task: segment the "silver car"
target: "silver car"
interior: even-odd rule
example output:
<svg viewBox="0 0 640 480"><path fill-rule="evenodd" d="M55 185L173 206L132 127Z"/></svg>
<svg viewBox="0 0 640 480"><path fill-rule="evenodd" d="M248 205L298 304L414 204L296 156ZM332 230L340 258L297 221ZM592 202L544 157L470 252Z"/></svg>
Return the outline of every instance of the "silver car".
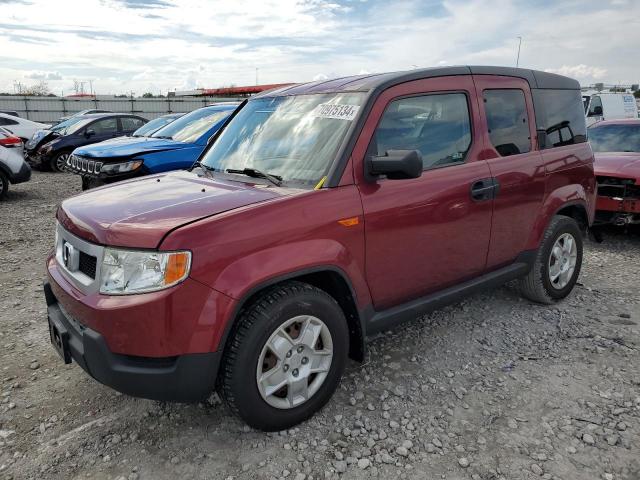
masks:
<svg viewBox="0 0 640 480"><path fill-rule="evenodd" d="M25 182L29 180L31 176L31 169L24 159L22 153L22 144L20 141L20 147L12 146L14 143L10 136L0 130L0 199L6 196L10 184L15 184ZM2 139L8 139L12 142L4 141L7 146L3 146Z"/></svg>

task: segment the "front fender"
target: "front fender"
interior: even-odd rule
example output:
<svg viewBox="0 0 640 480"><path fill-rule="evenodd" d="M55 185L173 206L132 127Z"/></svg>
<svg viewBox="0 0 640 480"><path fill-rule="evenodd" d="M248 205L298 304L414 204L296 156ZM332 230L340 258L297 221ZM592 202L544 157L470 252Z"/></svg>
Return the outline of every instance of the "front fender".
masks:
<svg viewBox="0 0 640 480"><path fill-rule="evenodd" d="M357 260L343 244L331 239L314 239L273 246L238 259L232 263L228 264L220 273L213 287L217 290L235 299L241 299L251 292L263 285L268 285L272 279L290 278L308 273L312 271L331 270L338 270L352 286L358 308L370 303L367 286Z"/></svg>

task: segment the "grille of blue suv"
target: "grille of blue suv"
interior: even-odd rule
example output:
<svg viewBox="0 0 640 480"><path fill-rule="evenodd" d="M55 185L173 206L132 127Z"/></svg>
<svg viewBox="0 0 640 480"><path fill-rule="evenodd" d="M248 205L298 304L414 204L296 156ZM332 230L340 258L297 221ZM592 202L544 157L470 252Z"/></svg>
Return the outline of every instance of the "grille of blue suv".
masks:
<svg viewBox="0 0 640 480"><path fill-rule="evenodd" d="M103 165L103 162L96 161L85 158L75 155L71 155L67 162L67 168L72 171L73 171L82 175L95 175L99 174Z"/></svg>

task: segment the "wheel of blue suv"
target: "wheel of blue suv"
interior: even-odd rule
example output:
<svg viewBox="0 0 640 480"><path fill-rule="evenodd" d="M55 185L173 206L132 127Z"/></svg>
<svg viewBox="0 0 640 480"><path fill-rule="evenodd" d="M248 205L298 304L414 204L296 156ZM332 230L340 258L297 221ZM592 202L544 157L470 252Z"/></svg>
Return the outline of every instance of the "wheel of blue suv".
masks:
<svg viewBox="0 0 640 480"><path fill-rule="evenodd" d="M9 189L9 181L6 175L1 171L0 172L0 199L3 199L6 195Z"/></svg>
<svg viewBox="0 0 640 480"><path fill-rule="evenodd" d="M583 240L582 233L576 221L572 218L564 216L556 216L551 221L545 233L540 247L537 252L534 266L528 274L520 280L520 290L525 297L535 302L545 304L552 304L566 297L573 289L580 273L583 255Z"/></svg>
<svg viewBox="0 0 640 480"><path fill-rule="evenodd" d="M335 299L323 291L308 284L292 281L268 289L243 309L236 328L226 348L219 379L221 394L233 411L252 427L266 431L283 430L308 419L328 401L339 384L347 360L349 332L344 314Z"/></svg>

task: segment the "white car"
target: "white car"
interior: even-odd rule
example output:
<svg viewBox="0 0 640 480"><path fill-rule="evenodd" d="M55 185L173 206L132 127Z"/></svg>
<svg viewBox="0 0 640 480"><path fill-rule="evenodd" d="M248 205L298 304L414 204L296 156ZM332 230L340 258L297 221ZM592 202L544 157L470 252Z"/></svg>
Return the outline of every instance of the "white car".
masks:
<svg viewBox="0 0 640 480"><path fill-rule="evenodd" d="M22 183L28 181L31 177L31 169L22 156L13 148L8 148L0 145L0 199L6 196L10 184Z"/></svg>
<svg viewBox="0 0 640 480"><path fill-rule="evenodd" d="M31 139L35 132L39 130L49 128L50 125L31 121L29 120L0 112L0 127L2 127L19 137L25 142L29 139Z"/></svg>
<svg viewBox="0 0 640 480"><path fill-rule="evenodd" d="M582 96L586 114L587 126L603 120L613 120L629 118L638 118L638 110L634 96L628 93L600 92L584 92Z"/></svg>

